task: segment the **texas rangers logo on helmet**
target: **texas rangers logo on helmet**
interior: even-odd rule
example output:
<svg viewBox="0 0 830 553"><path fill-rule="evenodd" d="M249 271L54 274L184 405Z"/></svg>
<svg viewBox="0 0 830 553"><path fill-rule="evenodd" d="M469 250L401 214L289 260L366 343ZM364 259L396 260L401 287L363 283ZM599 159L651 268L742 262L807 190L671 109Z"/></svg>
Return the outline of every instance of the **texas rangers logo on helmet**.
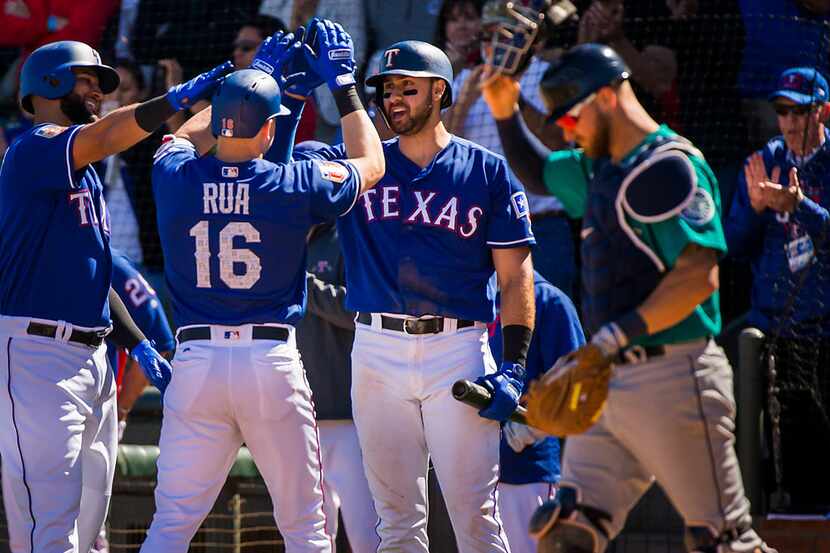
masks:
<svg viewBox="0 0 830 553"><path fill-rule="evenodd" d="M387 68L393 67L393 61L396 56L400 53L400 48L392 48L384 51L385 64Z"/></svg>

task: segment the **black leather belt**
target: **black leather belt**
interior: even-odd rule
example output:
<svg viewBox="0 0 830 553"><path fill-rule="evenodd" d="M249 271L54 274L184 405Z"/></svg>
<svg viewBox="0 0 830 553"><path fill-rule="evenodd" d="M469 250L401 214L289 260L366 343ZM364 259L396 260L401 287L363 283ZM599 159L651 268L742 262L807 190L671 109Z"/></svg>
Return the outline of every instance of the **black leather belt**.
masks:
<svg viewBox="0 0 830 553"><path fill-rule="evenodd" d="M661 345L651 346L640 346L638 345L625 348L618 353L616 363L618 364L641 363L653 358L665 355L666 351L665 346Z"/></svg>
<svg viewBox="0 0 830 553"><path fill-rule="evenodd" d="M289 337L289 330L283 327L261 326L253 326L252 331L252 340L261 340L287 341ZM211 340L211 328L208 326L199 326L197 327L191 327L180 330L177 335L178 342L181 343L193 340ZM227 330L225 338L230 339L239 338L233 335L234 330Z"/></svg>
<svg viewBox="0 0 830 553"><path fill-rule="evenodd" d="M380 315L382 328L414 335L429 334L434 334L443 332L445 318L439 317L424 319L407 319ZM372 313L360 312L357 316L357 322L368 325L372 325ZM474 326L476 321L457 319L457 329L461 329Z"/></svg>
<svg viewBox="0 0 830 553"><path fill-rule="evenodd" d="M100 331L84 331L73 329L68 340L68 341L96 348L102 344L106 336L111 331L111 327ZM55 339L59 328L55 325L35 322L30 322L27 328L27 334L37 336Z"/></svg>

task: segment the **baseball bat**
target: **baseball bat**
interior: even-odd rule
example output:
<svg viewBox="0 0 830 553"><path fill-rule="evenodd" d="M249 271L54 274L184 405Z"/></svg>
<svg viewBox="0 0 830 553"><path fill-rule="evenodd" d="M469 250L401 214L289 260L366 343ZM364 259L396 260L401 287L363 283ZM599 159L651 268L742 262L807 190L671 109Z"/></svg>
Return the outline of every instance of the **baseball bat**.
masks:
<svg viewBox="0 0 830 553"><path fill-rule="evenodd" d="M457 380L452 387L452 393L454 398L459 401L478 409L483 409L492 401L492 393L486 388L468 380ZM509 420L519 423L527 425L526 412L526 408L522 406L518 406L514 413L510 415Z"/></svg>

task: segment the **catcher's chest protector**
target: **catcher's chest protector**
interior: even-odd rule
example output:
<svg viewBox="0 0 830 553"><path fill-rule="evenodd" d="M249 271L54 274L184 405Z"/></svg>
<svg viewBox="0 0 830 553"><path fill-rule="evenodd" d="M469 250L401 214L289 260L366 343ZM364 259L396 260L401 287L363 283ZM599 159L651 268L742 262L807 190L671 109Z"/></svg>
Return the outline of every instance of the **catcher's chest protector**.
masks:
<svg viewBox="0 0 830 553"><path fill-rule="evenodd" d="M613 320L641 304L656 287L662 277L661 273L650 259L632 240L631 233L635 232L630 225L621 225L621 218L626 217L618 199L621 186L627 176L648 160L656 148L665 145L672 140L663 137L659 137L621 165L612 164L607 158L596 163L594 174L588 185L587 205L583 221L583 239L581 244L583 297L582 314L586 331L594 334L602 324Z"/></svg>

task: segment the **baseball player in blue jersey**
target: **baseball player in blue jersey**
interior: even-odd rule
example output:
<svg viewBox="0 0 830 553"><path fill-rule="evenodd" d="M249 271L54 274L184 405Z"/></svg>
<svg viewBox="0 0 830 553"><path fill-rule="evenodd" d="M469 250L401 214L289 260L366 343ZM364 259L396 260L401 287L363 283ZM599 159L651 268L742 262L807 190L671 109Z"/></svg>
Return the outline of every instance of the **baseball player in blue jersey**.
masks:
<svg viewBox="0 0 830 553"><path fill-rule="evenodd" d="M177 111L211 92L219 78L230 68L226 64L170 89L164 96L124 107L98 119L102 98L119 84L116 71L102 64L98 53L83 42L63 41L44 45L32 53L21 69L21 106L34 116L35 125L11 143L0 168L0 332L0 418L5 426L0 434L4 495L12 552L88 552L106 516L115 462L116 424L113 375L106 365L104 338L108 334L115 343L128 349L153 384L163 391L171 370L134 323L111 285L112 263L109 247L109 216L103 199L101 183L91 163L124 150L146 137Z"/></svg>
<svg viewBox="0 0 830 553"><path fill-rule="evenodd" d="M451 104L452 68L445 54L430 44L407 40L384 49L380 72L366 81L377 89L377 105L399 137L383 144L387 172L377 187L361 195L354 210L337 222L346 263L347 307L358 313L352 358L354 415L367 476L380 520L381 552L423 552L428 550L426 484L428 461L431 456L462 553L508 551L496 505L496 485L498 478L499 424L515 410L524 381L524 367L533 327L534 308L529 247L534 243L523 189L510 180L504 158L448 133L440 121L440 109ZM494 401L479 414L452 398L451 386L458 379L476 379L493 390ZM505 361L497 369L488 345L486 324L495 318L494 289L488 282L495 269L501 291ZM336 159L344 156L340 147L300 155Z"/></svg>
<svg viewBox="0 0 830 553"><path fill-rule="evenodd" d="M560 476L560 440L533 428L519 423L509 421L504 424L500 449L500 477L498 503L505 531L512 551L529 553L535 549L535 543L528 532L528 524L534 511L545 501L553 499ZM543 374L561 357L577 349L586 342L574 305L567 295L544 279L538 272L534 271L534 290L536 313L533 337L528 351L526 392L529 383ZM490 346L497 363L501 358L502 336L500 325L491 323Z"/></svg>
<svg viewBox="0 0 830 553"><path fill-rule="evenodd" d="M315 51L294 42L295 36L278 34L263 43L250 68L228 75L213 97L211 107L196 115L159 149L154 160L153 181L166 276L178 330L174 377L165 397L156 493L156 510L142 552L185 553L196 530L212 507L243 441L249 448L273 498L274 515L288 552L330 552L333 546L325 530L320 452L310 392L297 349L294 326L305 310L305 237L314 220L342 217L354 207L358 194L371 188L384 173L381 144L355 92L352 38L338 25L325 21L314 21ZM324 78L339 103L349 160L274 164L261 158L274 141L275 118L301 108L302 100L283 97L276 79L294 54L302 56L308 74L301 84ZM217 143L215 155L198 156Z"/></svg>
<svg viewBox="0 0 830 553"><path fill-rule="evenodd" d="M171 357L175 346L175 340L161 302L153 288L135 267L127 256L120 251L111 249L113 266L112 287L119 296L136 325L153 344L157 351L165 358ZM123 436L123 426L134 403L148 383L142 371L138 370L135 361L128 357L123 365L119 363L118 346L107 339L107 353L110 364L115 372L118 390L117 399L119 430L119 437Z"/></svg>
<svg viewBox="0 0 830 553"><path fill-rule="evenodd" d="M499 124L499 131L511 164L526 163L517 173L556 194L583 218L583 323L592 334L590 342L565 357L532 386L526 396L529 423L567 436L558 497L535 512L531 525L541 552L600 553L623 526L629 510L656 479L686 521L685 546L694 553L769 552L754 530L734 448L735 407L731 367L722 349L710 338L720 332L717 260L726 248L720 221L720 199L717 182L702 154L693 145L649 116L637 99L628 80L631 72L617 53L607 46L585 43L567 52L549 68L540 85L553 120L584 149L553 152L546 157L532 150L517 115L518 86L503 76L486 85L484 94Z"/></svg>

